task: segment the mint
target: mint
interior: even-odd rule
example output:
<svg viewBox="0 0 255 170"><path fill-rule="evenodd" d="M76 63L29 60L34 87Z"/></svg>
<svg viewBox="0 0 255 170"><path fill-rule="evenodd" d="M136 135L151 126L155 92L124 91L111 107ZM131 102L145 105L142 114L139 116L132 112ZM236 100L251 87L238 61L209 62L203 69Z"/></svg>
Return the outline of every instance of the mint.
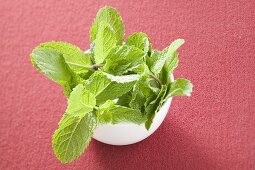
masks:
<svg viewBox="0 0 255 170"><path fill-rule="evenodd" d="M60 161L64 163L72 161L78 157L82 154L84 150L88 145L94 130L96 127L97 123L95 115L92 112L96 104L95 96L87 90L85 89L83 85L80 84L74 88L69 97L68 102L68 106L66 111L61 121L60 121L58 130L54 133L53 138L53 146L54 152Z"/></svg>
<svg viewBox="0 0 255 170"><path fill-rule="evenodd" d="M151 44L149 38L145 33L139 32L137 33L135 33L128 36L126 40L126 44L132 46L132 45L142 50L146 53L149 53L147 52L151 51Z"/></svg>
<svg viewBox="0 0 255 170"><path fill-rule="evenodd" d="M47 77L57 83L63 87L66 95L69 96L70 93L73 87L81 81L79 77L73 73L69 67L66 63L63 57L63 55L49 48L41 47L36 47L32 52L30 56L32 62L35 67L39 71Z"/></svg>
<svg viewBox="0 0 255 170"><path fill-rule="evenodd" d="M97 36L95 40L94 54L95 62L98 64L103 63L105 59L109 53L110 51L116 44L117 43L116 36L109 24L105 22L101 22L98 31Z"/></svg>
<svg viewBox="0 0 255 170"><path fill-rule="evenodd" d="M87 147L90 141L93 134L93 132L96 127L96 119L95 115L92 114L94 113L89 113L85 115L73 116L67 114L63 117L61 123L60 121L59 127L55 132L53 136L53 140L52 143L55 155L56 155L59 160L63 163L67 163L72 161L78 158L84 151Z"/></svg>
<svg viewBox="0 0 255 170"><path fill-rule="evenodd" d="M157 94L157 90L160 90L157 88L152 86L152 81L156 81L152 79L151 79L149 75L145 74L140 77L140 78L136 83L134 86L132 95L131 99L130 104L129 104L131 108L139 109L142 110L144 109L144 105L147 99L148 98L154 96L154 98Z"/></svg>
<svg viewBox="0 0 255 170"><path fill-rule="evenodd" d="M150 57L147 57L146 59L148 66L152 73L156 74L154 75L159 75L159 74L161 71L166 61L166 56L162 52L155 50L153 50Z"/></svg>
<svg viewBox="0 0 255 170"><path fill-rule="evenodd" d="M163 79L163 82L168 84L170 83L170 79L169 78L173 72L173 71L177 66L179 61L178 56L177 50L180 46L184 44L184 40L182 39L178 39L171 43L169 47L165 48L162 55L165 56L165 60L166 60L162 69L159 76L162 81Z"/></svg>
<svg viewBox="0 0 255 170"><path fill-rule="evenodd" d="M93 111L93 109L96 104L96 99L94 94L92 93L81 84L78 84L73 90L68 100L68 106L66 112L66 114L71 114L73 115L81 113L83 114L86 113Z"/></svg>
<svg viewBox="0 0 255 170"><path fill-rule="evenodd" d="M116 75L121 75L126 74L129 72L130 72L134 71L140 67L143 67L143 63L145 55L143 51L137 47L125 45L121 45L123 46L120 46L113 48L106 59L106 63L103 68L104 71L111 74Z"/></svg>
<svg viewBox="0 0 255 170"><path fill-rule="evenodd" d="M125 31L124 25L121 17L117 11L117 10L111 7L107 6L105 6L99 10L93 23L90 29L90 37L91 41L94 41L96 39L100 25L101 22L107 22L112 29L115 34L116 34L117 44L122 44L123 38Z"/></svg>
<svg viewBox="0 0 255 170"><path fill-rule="evenodd" d="M66 63L70 68L71 70L77 74L86 74L89 70L91 67L91 62L90 55L86 54L82 51L76 46L65 42L48 42L40 45L39 47L44 47L49 48L61 54L64 58Z"/></svg>
<svg viewBox="0 0 255 170"><path fill-rule="evenodd" d="M55 155L62 163L69 163L80 157L88 146L95 130L99 126L103 124L107 124L130 123L139 125L143 124L148 131L154 120L154 118L166 100L175 96L190 96L192 91L193 86L189 80L182 78L177 78L175 81L171 79L174 69L178 66L179 58L177 50L183 45L184 39L177 39L162 51L153 48L147 33L137 32L127 36L125 43L123 40L125 29L122 19L117 10L108 6L106 6L99 10L93 23L90 29L90 48L84 51L72 44L64 42L54 42L54 41L43 43L36 47L30 55L32 63L37 70L51 80L63 87L67 100L67 107L59 123L59 126L53 135L52 144Z"/></svg>
<svg viewBox="0 0 255 170"><path fill-rule="evenodd" d="M146 129L148 130L150 127L152 123L156 113L161 106L160 105L161 101L163 100L166 93L167 89L166 85L163 85L160 91L155 99L156 100L154 100L150 102L149 103L146 107L145 110L147 114L147 120L145 124ZM149 101L152 99L150 98L147 100Z"/></svg>
<svg viewBox="0 0 255 170"><path fill-rule="evenodd" d="M97 103L103 103L108 100L115 99L121 96L131 90L136 81L139 77L138 75L114 76L100 71L97 71L87 80L85 84L86 88L96 96Z"/></svg>
<svg viewBox="0 0 255 170"><path fill-rule="evenodd" d="M137 125L144 123L147 119L145 115L138 110L126 107L125 106L115 105L113 101L107 101L107 102L100 107L99 106L98 113L99 117L99 121L104 124L105 123L109 123L116 124L122 122L126 122L130 123L139 124Z"/></svg>
<svg viewBox="0 0 255 170"><path fill-rule="evenodd" d="M168 96L166 98L172 97L175 96L191 96L191 94L193 86L189 80L181 78L176 79L172 84L171 82L171 85L170 90Z"/></svg>

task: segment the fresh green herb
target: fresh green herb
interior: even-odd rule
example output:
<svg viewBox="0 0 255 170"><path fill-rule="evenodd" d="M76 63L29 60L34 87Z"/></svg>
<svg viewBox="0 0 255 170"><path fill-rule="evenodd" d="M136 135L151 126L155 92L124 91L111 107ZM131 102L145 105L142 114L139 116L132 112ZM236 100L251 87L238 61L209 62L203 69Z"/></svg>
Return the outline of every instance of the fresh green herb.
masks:
<svg viewBox="0 0 255 170"><path fill-rule="evenodd" d="M48 42L41 44L33 50L30 56L33 66L47 77L62 86L68 101L68 106L59 123L59 127L55 132L52 140L54 152L57 157L61 162L66 163L71 162L79 157L87 147L93 135L94 130L100 125L109 123L114 124L125 122L144 125L146 129L150 128L154 118L164 102L169 98L175 96L190 96L192 91L192 85L189 80L181 78L176 79L175 81L171 80L171 76L179 61L177 49L184 43L184 39L177 39L162 51L153 49L149 37L144 33L140 32L131 34L123 41L125 29L121 17L114 8L107 6L99 10L90 30L91 47L84 52L76 46L65 42Z"/></svg>

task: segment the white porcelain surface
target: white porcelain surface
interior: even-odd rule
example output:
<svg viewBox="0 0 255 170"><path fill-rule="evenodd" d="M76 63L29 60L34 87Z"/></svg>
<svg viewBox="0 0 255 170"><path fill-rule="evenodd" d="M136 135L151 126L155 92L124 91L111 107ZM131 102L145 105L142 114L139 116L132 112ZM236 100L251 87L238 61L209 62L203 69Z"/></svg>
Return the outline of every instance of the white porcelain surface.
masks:
<svg viewBox="0 0 255 170"><path fill-rule="evenodd" d="M144 124L139 125L126 123L121 123L113 125L111 124L100 125L95 131L93 137L94 139L103 143L109 144L112 145L127 145L136 143L146 138L156 131L157 129L161 124L165 118L167 114L169 108L171 104L172 98L169 98L163 105L159 111L155 116L153 122L149 131L147 130L146 129ZM173 75L171 78L172 82L173 80Z"/></svg>

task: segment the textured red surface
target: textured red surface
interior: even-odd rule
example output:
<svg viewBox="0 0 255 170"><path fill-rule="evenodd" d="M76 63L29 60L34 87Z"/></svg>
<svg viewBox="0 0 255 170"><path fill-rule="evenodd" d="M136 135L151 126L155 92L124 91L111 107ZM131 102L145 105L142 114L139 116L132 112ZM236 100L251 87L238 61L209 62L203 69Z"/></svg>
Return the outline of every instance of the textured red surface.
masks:
<svg viewBox="0 0 255 170"><path fill-rule="evenodd" d="M208 1L172 1L168 0L142 1L135 0L103 1L63 1L1 0L0 5L0 126L0 169L143 169L251 169L255 169L255 68L255 0L245 1L222 0ZM78 160L70 164L63 165L55 158L51 146L51 137L65 108L66 100L58 86L38 73L32 66L29 59L29 54L33 47L42 42L53 40L59 40L71 42L79 46L84 50L89 47L89 29L97 10L105 4L115 6L120 12L125 22L127 34L137 31L142 31L150 35L154 47L161 49L167 45L176 38L181 37L186 40L186 45L180 49L180 63L175 73L175 77L186 77L194 83L194 91L191 98L175 98L168 115L161 127L150 137L144 141L134 145L119 147L106 145L93 140L85 154Z"/></svg>

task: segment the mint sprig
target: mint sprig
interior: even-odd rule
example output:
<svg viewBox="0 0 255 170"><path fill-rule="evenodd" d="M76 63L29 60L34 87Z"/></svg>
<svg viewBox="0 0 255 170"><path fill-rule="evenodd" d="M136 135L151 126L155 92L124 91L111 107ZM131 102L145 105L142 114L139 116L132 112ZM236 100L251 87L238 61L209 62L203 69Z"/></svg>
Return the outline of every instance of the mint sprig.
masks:
<svg viewBox="0 0 255 170"><path fill-rule="evenodd" d="M54 153L61 162L66 163L71 162L79 157L87 147L93 135L94 130L101 124L117 124L122 122L138 124L144 124L146 129L150 129L152 123L155 116L163 104L168 98L176 96L190 96L192 91L192 85L189 80L183 78L179 78L174 81L170 78L178 64L179 59L177 49L184 43L184 39L177 39L162 51L154 49L147 34L140 32L134 33L130 35L123 42L125 29L122 19L117 10L109 6L105 6L98 12L90 30L91 47L85 52L78 47L69 43L52 41L41 44L33 50L30 56L32 63L36 69L47 77L63 87L65 95L67 96L67 108L53 136L52 142Z"/></svg>

